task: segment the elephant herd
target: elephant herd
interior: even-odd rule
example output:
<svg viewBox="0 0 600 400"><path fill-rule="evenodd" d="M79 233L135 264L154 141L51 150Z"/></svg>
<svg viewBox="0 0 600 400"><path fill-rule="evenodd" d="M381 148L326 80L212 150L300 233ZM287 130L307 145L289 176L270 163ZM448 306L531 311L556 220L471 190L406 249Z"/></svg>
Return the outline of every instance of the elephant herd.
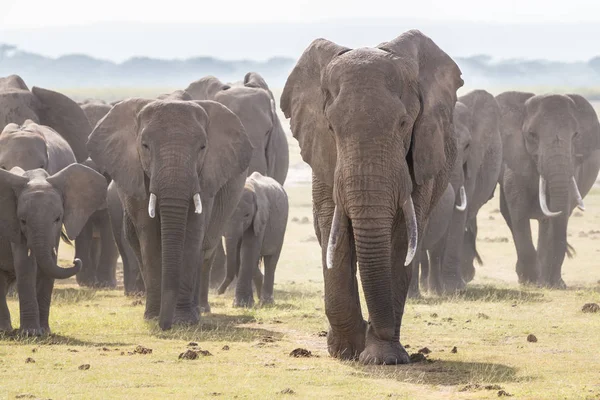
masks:
<svg viewBox="0 0 600 400"><path fill-rule="evenodd" d="M400 329L407 295L418 296L421 288L439 294L462 290L475 274L474 262L482 262L476 247L478 212L499 187L500 210L511 231L518 255L516 270L520 283L565 288L560 272L564 258L571 250L566 233L569 216L590 190L600 170L600 125L593 107L581 96L506 92L495 97L482 89L456 97L464 82L458 65L440 48L420 31L412 30L375 47L351 49L321 38L309 44L288 77L279 104L300 147L303 160L311 166L314 228L321 247L325 310L330 325L327 340L330 355L343 359L357 359L366 364L408 363L410 358L400 342ZM19 296L22 332L29 334L49 333L48 314L54 280L76 275L79 285L115 287L117 257L122 257L125 292L146 294L145 319L157 319L161 329L199 322L199 313L209 311L209 287L217 287L220 294L237 278L234 306L253 306L255 287L261 304L273 302L274 273L283 245L288 215L288 196L283 188L289 165L288 142L276 112L275 99L264 79L257 73L248 73L242 82L225 84L214 77L205 77L176 92L153 99L130 98L111 105L94 101L79 105L60 93L34 87L30 90L16 74L0 81L0 330L12 329L5 298L10 284L15 281ZM71 269L56 266L59 238L75 240L76 258ZM532 242L530 219L538 219L540 228L537 251ZM364 321L359 294L358 271L369 315Z"/></svg>

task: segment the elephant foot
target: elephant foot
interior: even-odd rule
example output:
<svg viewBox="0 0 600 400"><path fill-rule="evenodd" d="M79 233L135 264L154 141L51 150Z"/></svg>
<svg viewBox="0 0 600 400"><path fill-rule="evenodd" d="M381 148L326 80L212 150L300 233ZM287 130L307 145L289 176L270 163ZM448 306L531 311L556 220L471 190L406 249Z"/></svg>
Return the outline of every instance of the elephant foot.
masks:
<svg viewBox="0 0 600 400"><path fill-rule="evenodd" d="M367 340L365 349L361 353L359 357L359 362L366 365L389 365L406 364L410 363L410 358L404 347L399 342L393 341L385 341L377 338L370 329L367 335Z"/></svg>
<svg viewBox="0 0 600 400"><path fill-rule="evenodd" d="M367 326L367 322L361 319L361 322L354 331L347 334L342 334L337 332L332 328L330 327L327 337L328 352L332 357L344 360L356 360L365 348L365 342Z"/></svg>
<svg viewBox="0 0 600 400"><path fill-rule="evenodd" d="M466 283L461 279L463 278L452 277L454 278L445 278L443 281L443 286L442 293L447 295L451 295L466 288Z"/></svg>
<svg viewBox="0 0 600 400"><path fill-rule="evenodd" d="M95 286L95 287L103 289L115 289L117 286L116 281L108 280L98 280Z"/></svg>
<svg viewBox="0 0 600 400"><path fill-rule="evenodd" d="M235 298L233 303L233 307L240 308L250 308L254 307L255 302L253 296L249 296L251 297L237 297Z"/></svg>
<svg viewBox="0 0 600 400"><path fill-rule="evenodd" d="M422 296L419 290L420 289L409 288L408 295L407 293L408 298L413 299L418 299L422 298Z"/></svg>
<svg viewBox="0 0 600 400"><path fill-rule="evenodd" d="M209 303L207 302L203 304L200 304L199 308L200 312L200 313L207 314L211 313L211 307Z"/></svg>
<svg viewBox="0 0 600 400"><path fill-rule="evenodd" d="M158 318L159 316L159 310L155 310L146 308L144 315L144 319L147 320L153 320Z"/></svg>
<svg viewBox="0 0 600 400"><path fill-rule="evenodd" d="M273 297L270 297L266 298L261 298L260 302L260 306L266 306L273 305L275 302Z"/></svg>
<svg viewBox="0 0 600 400"><path fill-rule="evenodd" d="M2 334L11 333L13 330L12 325L10 320L6 321L0 321L0 334Z"/></svg>
<svg viewBox="0 0 600 400"><path fill-rule="evenodd" d="M82 287L88 287L93 288L97 286L97 284L96 280L94 276L82 276L76 275L76 280L79 286Z"/></svg>
<svg viewBox="0 0 600 400"><path fill-rule="evenodd" d="M546 288L563 290L567 289L567 285L566 284L562 278L557 278L559 279L552 280L548 280L542 283L542 286Z"/></svg>
<svg viewBox="0 0 600 400"><path fill-rule="evenodd" d="M21 327L18 332L20 336L25 337L38 337L46 335L50 333L48 328L48 330L44 329L46 328L34 327Z"/></svg>
<svg viewBox="0 0 600 400"><path fill-rule="evenodd" d="M466 283L471 282L474 278L476 272L475 268L472 264L470 265L463 265L462 270L462 275L463 279Z"/></svg>
<svg viewBox="0 0 600 400"><path fill-rule="evenodd" d="M197 310L189 310L181 311L177 310L174 317L173 322L174 325L182 325L186 326L198 324L200 320L200 316Z"/></svg>

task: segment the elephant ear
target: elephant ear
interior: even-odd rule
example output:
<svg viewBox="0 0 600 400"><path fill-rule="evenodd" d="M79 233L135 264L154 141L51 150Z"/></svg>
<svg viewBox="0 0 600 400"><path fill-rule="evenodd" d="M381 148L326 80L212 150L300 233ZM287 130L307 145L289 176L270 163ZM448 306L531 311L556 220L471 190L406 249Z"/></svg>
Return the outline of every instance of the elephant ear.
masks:
<svg viewBox="0 0 600 400"><path fill-rule="evenodd" d="M254 189L253 193L256 206L256 212L254 216L253 223L253 230L256 237L262 232L264 232L265 228L268 218L269 204L267 196L262 187L256 180L257 176L255 171L250 177L254 182Z"/></svg>
<svg viewBox="0 0 600 400"><path fill-rule="evenodd" d="M183 90L177 90L171 93L159 95L157 98L158 100L162 100L166 101L171 100L190 101L193 100L189 93Z"/></svg>
<svg viewBox="0 0 600 400"><path fill-rule="evenodd" d="M502 139L503 149L503 159L510 169L520 174L525 175L531 173L534 166L531 157L527 151L523 137L523 125L525 121L526 113L525 103L531 98L535 96L533 93L517 92L509 91L496 96L496 101L499 107L500 113L500 131Z"/></svg>
<svg viewBox="0 0 600 400"><path fill-rule="evenodd" d="M57 173L45 179L62 194L64 211L63 224L69 239L74 240L79 234L91 215L96 211L106 207L106 193L108 185L104 177L92 169L81 164L72 164Z"/></svg>
<svg viewBox="0 0 600 400"><path fill-rule="evenodd" d="M449 164L454 162L452 152L447 153L447 148L453 144L453 115L455 104L457 100L456 92L464 83L461 77L461 71L455 62L428 37L417 30L411 30L389 42L381 44L377 47L399 57L399 62L403 63L405 78L412 78L416 80L420 102L420 112L413 126L413 133L411 146L414 177L417 184L421 185L426 181L434 177Z"/></svg>
<svg viewBox="0 0 600 400"><path fill-rule="evenodd" d="M578 135L574 141L575 153L579 162L588 157L593 152L600 149L600 125L597 114L591 104L586 99L579 95L575 94L569 94L568 97L572 99L575 104L574 111L579 124L579 130Z"/></svg>
<svg viewBox="0 0 600 400"><path fill-rule="evenodd" d="M499 126L500 113L498 104L493 96L485 90L476 90L460 97L457 104L462 103L468 108L467 126L471 136L468 163L469 172L476 174L483 162L489 146L500 137Z"/></svg>
<svg viewBox="0 0 600 400"><path fill-rule="evenodd" d="M41 104L38 110L39 124L49 126L59 133L69 144L78 162L83 162L88 156L86 145L87 139L92 130L90 123L85 113L78 104L63 94L45 89L33 87L32 92Z"/></svg>
<svg viewBox="0 0 600 400"><path fill-rule="evenodd" d="M29 91L29 89L21 77L15 74L5 77L0 77L0 91L4 91L19 90Z"/></svg>
<svg viewBox="0 0 600 400"><path fill-rule="evenodd" d="M321 84L322 73L330 62L337 56L351 50L324 39L315 39L303 53L287 80L280 101L280 106L286 118L291 118L290 125L294 137L298 140L303 160L311 166L313 172L319 180L328 185L333 187L333 178L337 159L337 155L334 138L329 132L329 124L324 113L325 96Z"/></svg>
<svg viewBox="0 0 600 400"><path fill-rule="evenodd" d="M203 108L208 116L208 123L206 130L208 143L205 158L199 172L201 189L210 197L214 197L219 190L230 180L244 173L247 169L254 149L239 118L225 106L217 102L205 100L195 102Z"/></svg>
<svg viewBox="0 0 600 400"><path fill-rule="evenodd" d="M119 188L130 196L145 198L146 194L144 183L144 175L137 147L137 117L142 108L153 100L133 98L121 102L115 105L104 118L100 120L88 140L87 147L91 157L101 171L106 172L115 181Z"/></svg>
<svg viewBox="0 0 600 400"><path fill-rule="evenodd" d="M20 225L17 213L17 203L18 199L17 195L27 184L29 179L23 176L24 171L16 166L10 171L0 169L0 236L6 237L11 241L16 242L20 242Z"/></svg>
<svg viewBox="0 0 600 400"><path fill-rule="evenodd" d="M253 72L249 72L245 75L244 80L244 86L248 87L259 88L263 89L268 91L269 89L268 85L264 79L259 73Z"/></svg>
<svg viewBox="0 0 600 400"><path fill-rule="evenodd" d="M217 92L222 90L226 90L230 88L230 86L223 83L217 78L213 76L207 76L191 83L185 90L194 100L213 100Z"/></svg>

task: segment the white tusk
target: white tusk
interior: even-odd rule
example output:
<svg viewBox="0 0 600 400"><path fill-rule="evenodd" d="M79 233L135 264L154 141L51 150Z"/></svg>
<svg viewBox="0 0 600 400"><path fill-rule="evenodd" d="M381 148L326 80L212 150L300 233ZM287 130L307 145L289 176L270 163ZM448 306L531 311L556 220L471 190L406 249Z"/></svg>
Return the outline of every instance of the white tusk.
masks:
<svg viewBox="0 0 600 400"><path fill-rule="evenodd" d="M548 217L554 217L559 215L563 212L561 211L555 212L551 212L548 207L547 205L546 196L546 182L544 178L540 174L539 185L539 201L541 209L544 215Z"/></svg>
<svg viewBox="0 0 600 400"><path fill-rule="evenodd" d="M52 253L55 258L57 257L57 250L55 246L53 249L53 253Z"/></svg>
<svg viewBox="0 0 600 400"><path fill-rule="evenodd" d="M28 249L28 257L31 257L31 249Z"/></svg>
<svg viewBox="0 0 600 400"><path fill-rule="evenodd" d="M150 193L150 195L148 207L148 213L151 218L155 218L155 214L156 202L157 198L155 194L154 193Z"/></svg>
<svg viewBox="0 0 600 400"><path fill-rule="evenodd" d="M334 213L327 247L326 258L326 263L327 269L333 268L334 264L334 252L336 244L338 239L339 233L339 229L341 216L341 212L336 204L334 211Z"/></svg>
<svg viewBox="0 0 600 400"><path fill-rule="evenodd" d="M585 206L581 195L578 188L577 183L574 176L573 175L572 180L573 188L575 193L577 204L577 206L580 210L585 211Z"/></svg>
<svg viewBox="0 0 600 400"><path fill-rule="evenodd" d="M197 193L193 196L193 199L195 207L195 213L197 214L201 214L202 212L202 204L201 200L200 195L201 194Z"/></svg>
<svg viewBox="0 0 600 400"><path fill-rule="evenodd" d="M417 221L413 202L411 197L405 202L402 208L406 225L407 232L408 236L408 244L407 253L404 265L407 266L411 263L417 251L418 241L418 232Z"/></svg>
<svg viewBox="0 0 600 400"><path fill-rule="evenodd" d="M461 202L460 206L458 205L455 206L456 210L461 211L461 212L466 210L467 204L466 192L465 191L464 186L463 184L460 188L460 196Z"/></svg>

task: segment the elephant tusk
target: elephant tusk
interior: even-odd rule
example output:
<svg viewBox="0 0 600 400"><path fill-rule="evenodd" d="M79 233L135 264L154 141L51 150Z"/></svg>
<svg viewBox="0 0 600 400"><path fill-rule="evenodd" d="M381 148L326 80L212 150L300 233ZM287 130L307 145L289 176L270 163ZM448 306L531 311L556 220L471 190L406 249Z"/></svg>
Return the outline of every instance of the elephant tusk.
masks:
<svg viewBox="0 0 600 400"><path fill-rule="evenodd" d="M155 218L155 214L156 202L157 198L155 194L154 193L150 193L150 195L148 207L148 213L150 217L151 218Z"/></svg>
<svg viewBox="0 0 600 400"><path fill-rule="evenodd" d="M28 257L31 257L31 252L32 254L31 249L28 249L28 255L27 253Z"/></svg>
<svg viewBox="0 0 600 400"><path fill-rule="evenodd" d="M577 204L577 206L580 210L585 211L585 206L581 195L579 191L577 183L574 176L573 175L572 180L573 188L575 193Z"/></svg>
<svg viewBox="0 0 600 400"><path fill-rule="evenodd" d="M408 237L408 244L407 253L404 265L407 266L411 263L417 252L418 242L418 232L417 221L413 202L411 195L405 203L402 208L405 220Z"/></svg>
<svg viewBox="0 0 600 400"><path fill-rule="evenodd" d="M339 232L341 216L341 211L336 204L334 211L334 213L327 247L326 258L326 263L327 269L333 268L334 264L334 252L337 241L339 236Z"/></svg>
<svg viewBox="0 0 600 400"><path fill-rule="evenodd" d="M461 211L461 212L466 210L467 205L467 200L466 193L464 187L464 185L463 184L460 188L460 194L461 204L455 206L456 210Z"/></svg>
<svg viewBox="0 0 600 400"><path fill-rule="evenodd" d="M193 199L195 207L195 213L197 214L201 214L202 212L202 204L201 200L200 195L201 194L197 193L193 196Z"/></svg>
<svg viewBox="0 0 600 400"><path fill-rule="evenodd" d="M563 212L561 211L555 212L551 212L548 207L547 205L546 196L546 182L544 178L540 174L539 185L539 201L541 209L544 215L548 217L554 217L559 215Z"/></svg>
<svg viewBox="0 0 600 400"><path fill-rule="evenodd" d="M55 259L57 258L57 250L55 246L52 251L52 254Z"/></svg>

